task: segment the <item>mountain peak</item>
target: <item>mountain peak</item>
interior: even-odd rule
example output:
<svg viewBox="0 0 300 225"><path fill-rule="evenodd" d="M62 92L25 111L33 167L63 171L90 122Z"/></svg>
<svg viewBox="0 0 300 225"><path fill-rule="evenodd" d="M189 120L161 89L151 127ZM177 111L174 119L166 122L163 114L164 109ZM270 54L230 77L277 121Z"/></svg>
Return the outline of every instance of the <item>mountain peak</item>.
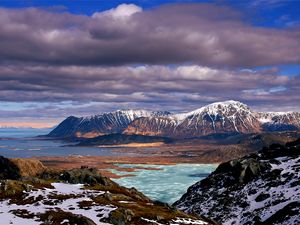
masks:
<svg viewBox="0 0 300 225"><path fill-rule="evenodd" d="M241 102L232 100L227 100L229 101L218 102L212 103L206 106L203 107L208 108L221 108L219 109L231 107L237 108L248 109L250 108L245 104Z"/></svg>
<svg viewBox="0 0 300 225"><path fill-rule="evenodd" d="M189 116L198 114L207 113L211 115L229 114L232 115L236 113L237 112L245 112L245 111L249 113L251 112L250 108L245 104L241 102L232 100L228 100L228 101L219 102L215 102L202 107L191 112L186 115Z"/></svg>
<svg viewBox="0 0 300 225"><path fill-rule="evenodd" d="M215 102L208 105L208 106L211 105L225 105L223 106L230 105L243 106L247 106L247 105L239 101L233 100L227 100L225 101Z"/></svg>

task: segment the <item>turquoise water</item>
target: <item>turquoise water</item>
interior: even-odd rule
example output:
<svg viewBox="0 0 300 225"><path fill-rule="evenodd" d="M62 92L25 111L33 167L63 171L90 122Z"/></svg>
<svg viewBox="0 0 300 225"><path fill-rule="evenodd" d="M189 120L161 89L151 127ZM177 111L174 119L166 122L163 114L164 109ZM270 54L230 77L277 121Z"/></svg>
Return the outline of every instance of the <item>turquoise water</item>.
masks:
<svg viewBox="0 0 300 225"><path fill-rule="evenodd" d="M186 191L188 187L197 182L203 179L208 176L208 174L215 170L218 164L188 164L166 165L154 165L132 164L117 164L118 166L126 168L133 168L139 166L146 167L158 168L162 170L147 170L139 169L133 172L125 172L114 170L110 170L118 175L133 174L137 176L125 177L118 179L114 179L114 181L126 187L134 187L149 197L154 200L158 200L163 202L172 203L179 199Z"/></svg>

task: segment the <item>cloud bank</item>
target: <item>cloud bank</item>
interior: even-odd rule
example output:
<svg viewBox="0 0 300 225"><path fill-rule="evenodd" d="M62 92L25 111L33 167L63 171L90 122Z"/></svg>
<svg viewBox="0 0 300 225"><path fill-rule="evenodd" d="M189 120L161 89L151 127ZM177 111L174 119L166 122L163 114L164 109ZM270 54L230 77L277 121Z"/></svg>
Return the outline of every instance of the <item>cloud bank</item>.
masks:
<svg viewBox="0 0 300 225"><path fill-rule="evenodd" d="M287 30L255 27L247 23L240 13L228 7L209 4L171 4L144 11L139 7L132 4L127 5L123 4L114 9L102 12L96 12L91 16L78 15L67 13L56 13L34 8L24 9L0 9L0 62L22 62L71 65L123 65L136 63L143 64L164 64L193 63L208 66L231 67L247 67L283 64L300 64L300 30Z"/></svg>
<svg viewBox="0 0 300 225"><path fill-rule="evenodd" d="M299 110L298 105L300 98L300 75L292 77L282 75L275 66L289 64L300 64L300 29L296 28L279 29L253 26L242 13L229 7L210 4L192 3L194 4L169 4L146 10L133 4L122 4L115 8L102 12L95 12L91 16L51 11L36 8L14 9L0 8L0 114L1 120L21 118L46 120L60 119L70 114L86 115L123 108L167 109L173 111L191 110L211 102L231 99L240 100L260 110L278 110L278 106L283 110ZM257 71L257 66L272 68ZM19 110L24 101L30 104Z"/></svg>

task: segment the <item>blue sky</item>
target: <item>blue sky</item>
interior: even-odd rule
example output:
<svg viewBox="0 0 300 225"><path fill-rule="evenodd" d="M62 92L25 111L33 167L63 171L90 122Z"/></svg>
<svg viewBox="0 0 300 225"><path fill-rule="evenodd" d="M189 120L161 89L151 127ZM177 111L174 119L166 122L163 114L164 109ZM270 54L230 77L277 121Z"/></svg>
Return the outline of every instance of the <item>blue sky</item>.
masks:
<svg viewBox="0 0 300 225"><path fill-rule="evenodd" d="M249 15L250 21L260 26L273 27L300 26L300 15L299 11L300 5L300 1L296 0L229 0L215 0L217 1L209 0L133 0L129 1L115 0L41 0L1 0L0 5L3 7L13 8L36 7L40 7L53 8L53 10L60 10L78 14L83 14L90 15L97 11L102 11L113 8L123 3L140 5L143 9L147 9L159 6L163 4L174 3L213 3L215 4L232 6L245 12Z"/></svg>
<svg viewBox="0 0 300 225"><path fill-rule="evenodd" d="M227 0L206 1L138 0L134 1L90 0L51 0L0 0L0 124L31 122L53 125L68 115L82 116L126 108L140 108L181 112L195 109L212 102L232 99L242 101L257 110L266 111L300 110L300 0Z"/></svg>

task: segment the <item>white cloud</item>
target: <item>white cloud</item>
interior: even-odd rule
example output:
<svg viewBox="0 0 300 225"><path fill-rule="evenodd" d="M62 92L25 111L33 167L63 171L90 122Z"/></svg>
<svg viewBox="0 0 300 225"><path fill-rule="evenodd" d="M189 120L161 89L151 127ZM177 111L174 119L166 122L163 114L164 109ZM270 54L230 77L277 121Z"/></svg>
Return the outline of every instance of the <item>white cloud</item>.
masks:
<svg viewBox="0 0 300 225"><path fill-rule="evenodd" d="M197 65L191 65L189 66L180 66L175 70L177 75L183 78L189 79L193 79L200 80L210 79L216 75L218 71L214 69L206 67L199 66Z"/></svg>
<svg viewBox="0 0 300 225"><path fill-rule="evenodd" d="M123 20L128 18L134 14L143 11L142 8L134 4L121 4L115 8L102 12L97 12L92 15L93 18L100 18L104 16L109 16L115 19L118 19Z"/></svg>

